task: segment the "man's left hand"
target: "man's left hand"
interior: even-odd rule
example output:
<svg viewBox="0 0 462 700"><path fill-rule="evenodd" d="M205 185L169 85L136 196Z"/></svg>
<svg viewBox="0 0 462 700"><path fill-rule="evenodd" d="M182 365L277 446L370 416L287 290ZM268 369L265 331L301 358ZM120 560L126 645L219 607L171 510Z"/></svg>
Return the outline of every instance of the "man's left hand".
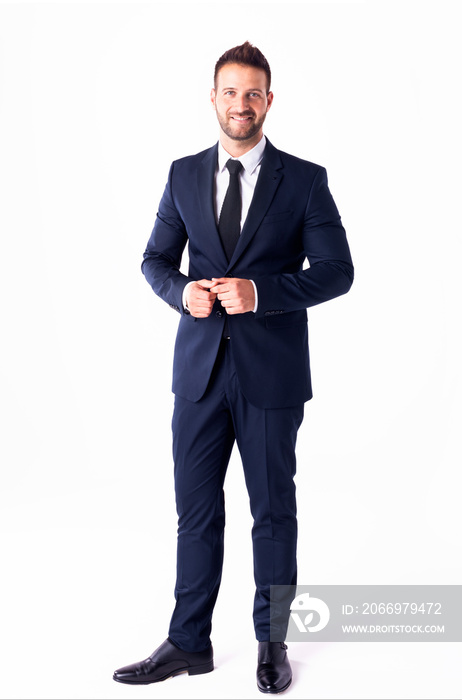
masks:
<svg viewBox="0 0 462 700"><path fill-rule="evenodd" d="M254 286L250 280L238 278L211 278L215 284L209 291L217 294L218 298L228 314L233 315L253 311L255 306L255 297Z"/></svg>

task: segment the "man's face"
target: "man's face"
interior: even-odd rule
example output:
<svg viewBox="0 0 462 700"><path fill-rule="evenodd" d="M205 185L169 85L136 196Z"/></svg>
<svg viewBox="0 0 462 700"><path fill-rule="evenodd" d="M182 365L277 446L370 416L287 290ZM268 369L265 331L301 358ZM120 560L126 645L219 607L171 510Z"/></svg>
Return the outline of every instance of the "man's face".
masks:
<svg viewBox="0 0 462 700"><path fill-rule="evenodd" d="M227 64L221 68L218 74L216 88L212 89L211 98L222 131L228 139L252 147L261 139L263 124L272 102L273 96L272 92L267 93L267 78L265 73L262 69L238 64Z"/></svg>

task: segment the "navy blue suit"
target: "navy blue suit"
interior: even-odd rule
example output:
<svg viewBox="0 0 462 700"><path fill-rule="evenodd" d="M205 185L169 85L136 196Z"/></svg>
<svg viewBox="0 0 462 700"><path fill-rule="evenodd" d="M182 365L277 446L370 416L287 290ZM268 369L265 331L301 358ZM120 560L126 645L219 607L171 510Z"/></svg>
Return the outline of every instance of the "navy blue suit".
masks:
<svg viewBox="0 0 462 700"><path fill-rule="evenodd" d="M234 254L228 262L218 233L214 210L214 175L217 163L217 146L173 163L142 265L143 273L155 292L181 315L174 353L173 386L175 401L173 428L176 497L179 518L177 600L169 635L185 651L198 651L209 645L210 621L220 581L223 552L224 505L223 486L227 463L235 439L241 454L253 518L254 570L257 590L253 617L258 640L270 640L269 585L296 583L296 513L294 484L296 434L303 417L303 403L312 397L308 348L307 308L348 292L353 280L353 268L344 228L328 187L326 169L277 150L268 140L253 198ZM188 281L226 276L254 280L258 293L258 311L228 316L229 343L222 342L225 313L218 300L208 318L198 319L183 311L182 293ZM189 245L189 275L179 272L185 244ZM307 258L310 266L302 269Z"/></svg>

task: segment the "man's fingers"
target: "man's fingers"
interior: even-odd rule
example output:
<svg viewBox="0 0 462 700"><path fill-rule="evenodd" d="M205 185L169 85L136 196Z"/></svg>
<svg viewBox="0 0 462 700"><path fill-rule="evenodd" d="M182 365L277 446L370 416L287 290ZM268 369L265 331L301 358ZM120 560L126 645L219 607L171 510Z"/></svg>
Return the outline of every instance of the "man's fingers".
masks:
<svg viewBox="0 0 462 700"><path fill-rule="evenodd" d="M203 288L209 289L215 284L213 280L204 279L196 281L196 284Z"/></svg>
<svg viewBox="0 0 462 700"><path fill-rule="evenodd" d="M230 278L212 278L212 285L209 290L215 293L219 294L229 290L230 286Z"/></svg>
<svg viewBox="0 0 462 700"><path fill-rule="evenodd" d="M205 317L210 315L215 299L218 298L223 306L229 314L245 313L253 310L255 303L255 297L252 283L245 279L221 277L223 278L202 279L195 282L188 291L188 305L191 315L198 317Z"/></svg>
<svg viewBox="0 0 462 700"><path fill-rule="evenodd" d="M188 290L188 299L200 299L207 300L216 298L216 294L210 291L209 288L212 283L208 280L201 280L191 285L191 286Z"/></svg>
<svg viewBox="0 0 462 700"><path fill-rule="evenodd" d="M199 288L195 290L191 290L190 298L202 299L203 300L208 300L210 299L215 300L216 296L216 294Z"/></svg>
<svg viewBox="0 0 462 700"><path fill-rule="evenodd" d="M216 297L215 293L210 292L210 286L213 284L211 280L203 279L192 284L187 291L187 306L191 315L198 318L204 318L210 315Z"/></svg>
<svg viewBox="0 0 462 700"><path fill-rule="evenodd" d="M252 282L246 279L236 278L221 278L214 281L218 284L210 290L217 293L218 298L223 306L229 314L234 314L245 313L249 311L253 311L255 304L255 297L254 288Z"/></svg>

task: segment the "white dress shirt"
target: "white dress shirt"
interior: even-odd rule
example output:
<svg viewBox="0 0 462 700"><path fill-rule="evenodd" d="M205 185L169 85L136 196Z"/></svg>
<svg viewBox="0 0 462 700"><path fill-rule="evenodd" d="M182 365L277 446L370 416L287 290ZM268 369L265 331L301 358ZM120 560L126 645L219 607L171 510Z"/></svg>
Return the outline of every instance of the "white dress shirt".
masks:
<svg viewBox="0 0 462 700"><path fill-rule="evenodd" d="M239 174L241 190L242 207L241 212L241 222L240 226L242 231L253 196L260 169L263 156L266 144L266 139L264 135L259 143L252 149L238 158L233 158L223 147L220 142L218 148L218 160L217 169L215 175L215 212L217 224L229 183L229 172L226 166L227 160L231 159L240 161L243 167Z"/></svg>
<svg viewBox="0 0 462 700"><path fill-rule="evenodd" d="M240 227L242 231L253 196L256 184L260 170L266 144L266 139L264 135L255 147L238 158L234 158L225 150L220 142L218 145L218 159L217 168L215 174L215 216L218 225L219 216L228 187L230 174L226 166L227 161L231 158L240 161L243 167L239 174L242 202ZM250 280L253 284L255 296L255 304L253 312L256 312L258 304L257 290L254 281ZM183 306L187 309L186 300L186 291L193 282L189 282L186 286L183 292Z"/></svg>

